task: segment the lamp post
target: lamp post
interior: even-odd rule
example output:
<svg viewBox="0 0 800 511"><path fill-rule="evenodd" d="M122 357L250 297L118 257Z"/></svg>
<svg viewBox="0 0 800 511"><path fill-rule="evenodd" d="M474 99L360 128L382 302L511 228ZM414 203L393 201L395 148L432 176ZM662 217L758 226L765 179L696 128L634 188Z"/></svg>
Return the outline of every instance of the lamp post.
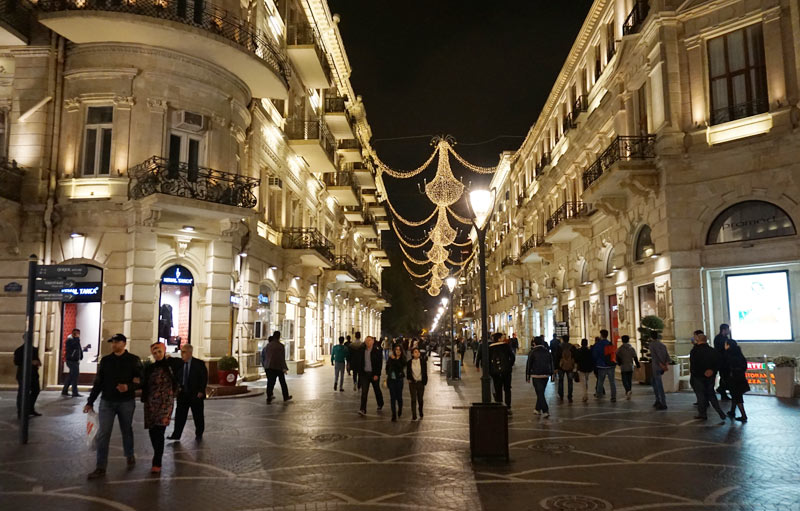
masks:
<svg viewBox="0 0 800 511"><path fill-rule="evenodd" d="M450 326L451 348L451 364L450 371L451 379L456 379L455 343L453 323L453 292L457 283L457 279L453 276L449 276L444 280L450 292L449 300L450 308Z"/></svg>

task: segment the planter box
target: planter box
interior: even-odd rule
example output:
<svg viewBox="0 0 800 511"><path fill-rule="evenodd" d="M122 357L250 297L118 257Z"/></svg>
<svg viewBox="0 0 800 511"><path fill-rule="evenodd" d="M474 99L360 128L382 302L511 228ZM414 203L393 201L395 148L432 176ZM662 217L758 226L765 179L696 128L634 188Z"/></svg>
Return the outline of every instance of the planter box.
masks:
<svg viewBox="0 0 800 511"><path fill-rule="evenodd" d="M680 391L680 365L670 365L668 371L662 375L662 380L664 388L665 393L672 393Z"/></svg>
<svg viewBox="0 0 800 511"><path fill-rule="evenodd" d="M509 458L508 431L508 414L506 405L497 403L473 403L469 412L470 442L471 458L505 458L507 462Z"/></svg>
<svg viewBox="0 0 800 511"><path fill-rule="evenodd" d="M238 370L226 371L218 370L218 384L224 386L235 386L237 382L238 376Z"/></svg>
<svg viewBox="0 0 800 511"><path fill-rule="evenodd" d="M788 398L792 398L794 393L794 380L795 368L791 367L775 367L773 371L775 378L775 392L777 397Z"/></svg>
<svg viewBox="0 0 800 511"><path fill-rule="evenodd" d="M634 376L637 381L641 384L647 385L651 385L652 381L652 364L648 361L642 361L640 367L641 368L634 368Z"/></svg>

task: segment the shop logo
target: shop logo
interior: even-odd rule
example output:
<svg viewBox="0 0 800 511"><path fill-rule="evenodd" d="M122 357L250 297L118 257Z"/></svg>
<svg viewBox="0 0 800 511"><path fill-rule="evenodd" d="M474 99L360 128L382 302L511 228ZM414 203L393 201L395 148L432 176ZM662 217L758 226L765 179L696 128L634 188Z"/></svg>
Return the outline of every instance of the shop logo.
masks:
<svg viewBox="0 0 800 511"><path fill-rule="evenodd" d="M226 375L226 380L228 383L232 383L235 381L236 377L236 375L232 373L230 373Z"/></svg>
<svg viewBox="0 0 800 511"><path fill-rule="evenodd" d="M163 273L161 280L163 284L180 285L186 285L190 286L193 285L193 278L190 272L181 266L174 266Z"/></svg>

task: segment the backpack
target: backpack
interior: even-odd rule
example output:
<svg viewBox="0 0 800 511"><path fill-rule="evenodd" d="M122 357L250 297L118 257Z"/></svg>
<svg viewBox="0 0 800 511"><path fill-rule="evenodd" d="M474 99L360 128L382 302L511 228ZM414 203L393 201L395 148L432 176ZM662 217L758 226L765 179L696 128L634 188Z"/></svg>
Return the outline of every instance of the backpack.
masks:
<svg viewBox="0 0 800 511"><path fill-rule="evenodd" d="M500 350L493 350L490 356L490 374L496 374L494 375L505 374L510 370L508 357Z"/></svg>
<svg viewBox="0 0 800 511"><path fill-rule="evenodd" d="M573 357L573 353L572 346L570 345L562 348L562 351L559 365L561 370L568 372L573 371L575 366L575 361Z"/></svg>
<svg viewBox="0 0 800 511"><path fill-rule="evenodd" d="M609 344L604 347L603 352L603 359L605 367L614 367L616 364L616 356L615 349L613 344Z"/></svg>

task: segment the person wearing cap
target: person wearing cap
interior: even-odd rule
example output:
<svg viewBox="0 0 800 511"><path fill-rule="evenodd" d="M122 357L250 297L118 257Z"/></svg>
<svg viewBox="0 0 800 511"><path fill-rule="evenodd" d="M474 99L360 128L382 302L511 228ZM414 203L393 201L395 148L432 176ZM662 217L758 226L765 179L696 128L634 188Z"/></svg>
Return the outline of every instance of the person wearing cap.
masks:
<svg viewBox="0 0 800 511"><path fill-rule="evenodd" d="M96 440L97 444L96 469L88 475L88 479L96 479L104 476L106 472L110 440L114 421L118 417L123 441L123 450L129 467L135 466L134 443L132 424L135 407L135 391L141 380L142 367L141 360L126 350L127 338L119 332L110 338L112 353L103 357L100 361L90 395L83 411L87 413L93 410L93 404L100 396L99 415L99 426Z"/></svg>

